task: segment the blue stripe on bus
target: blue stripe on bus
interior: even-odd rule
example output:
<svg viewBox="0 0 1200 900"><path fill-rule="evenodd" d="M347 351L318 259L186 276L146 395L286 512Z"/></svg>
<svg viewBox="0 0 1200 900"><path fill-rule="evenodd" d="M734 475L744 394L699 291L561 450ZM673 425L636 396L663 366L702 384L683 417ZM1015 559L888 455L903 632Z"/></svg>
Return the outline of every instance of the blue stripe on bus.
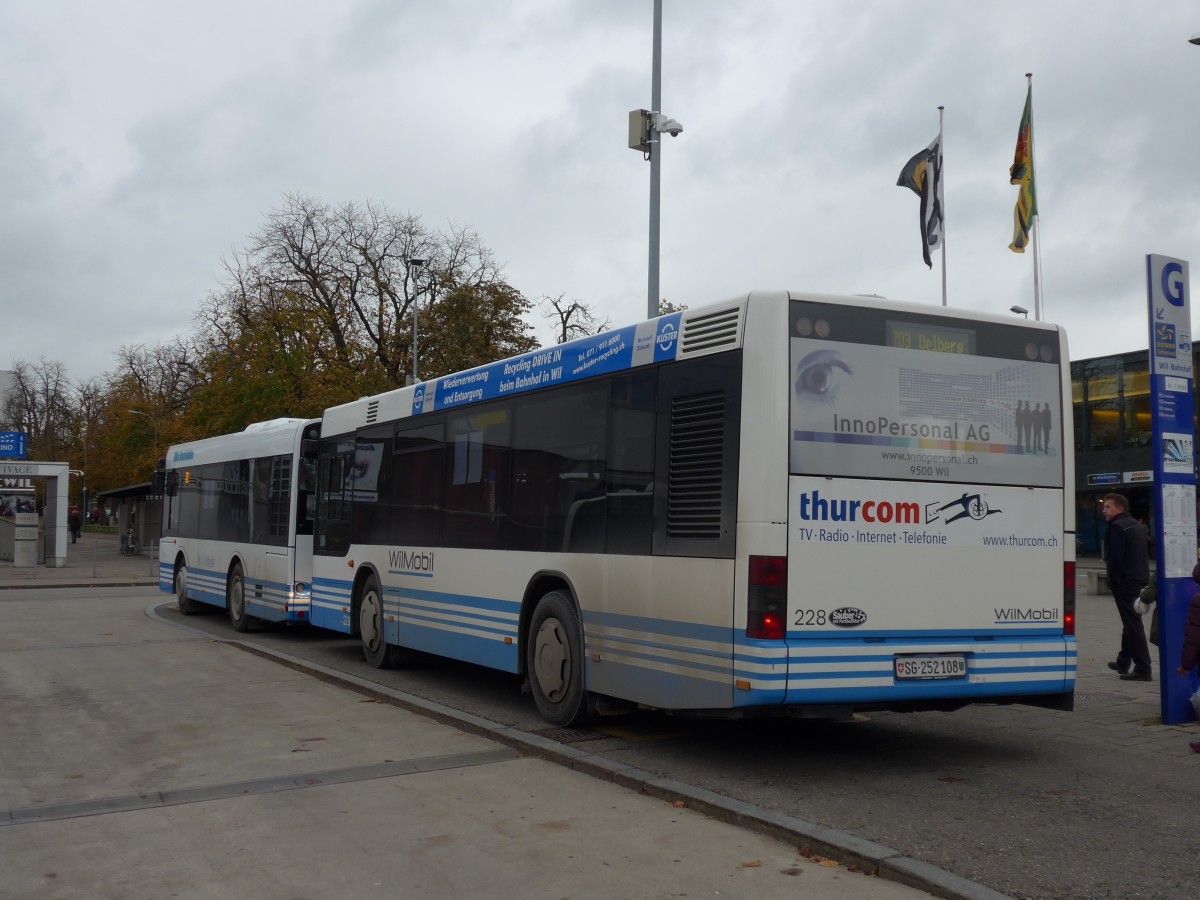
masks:
<svg viewBox="0 0 1200 900"><path fill-rule="evenodd" d="M619 662L623 660L640 660L653 663L716 673L729 677L731 673L731 667L726 656L724 664L714 665L695 659L687 658L683 659L644 652L621 650L615 650L614 653L618 653L622 659L614 661ZM602 651L601 656L605 665L615 660ZM656 670L656 676L663 672Z"/></svg>
<svg viewBox="0 0 1200 900"><path fill-rule="evenodd" d="M437 616L426 608L402 604L385 606L385 612L404 617L404 621L401 626L401 633L411 625L419 624L411 621L415 619L431 628L441 626L456 628L466 628L478 631L510 637L515 637L517 632L516 623L510 623L506 626L493 620L478 618L465 622Z"/></svg>
<svg viewBox="0 0 1200 900"><path fill-rule="evenodd" d="M939 642L949 638L975 639L983 642L990 638L1001 637L1007 640L1014 639L1014 631L1010 629L936 629L924 628L908 630L895 629L887 630L853 630L854 637L858 639L899 639L909 642L925 641L930 643ZM787 632L787 641L809 641L846 640L846 634L842 632L819 632L794 630ZM1063 638L1061 625L1050 628L1029 628L1028 634L1030 639L1044 638L1048 637Z"/></svg>
<svg viewBox="0 0 1200 900"><path fill-rule="evenodd" d="M516 601L454 593L410 588L396 588L388 587L386 593L396 594L413 599L422 600L438 603L451 603L474 607L483 610L519 615L521 603Z"/></svg>
<svg viewBox="0 0 1200 900"><path fill-rule="evenodd" d="M516 641L510 643L404 622L401 631L402 641L400 645L451 658L512 673L518 672L518 657ZM391 642L396 642L393 634Z"/></svg>
<svg viewBox="0 0 1200 900"><path fill-rule="evenodd" d="M730 643L735 634L735 630L729 627L708 625L598 611L583 611L584 626L595 626L628 630L638 632L726 644Z"/></svg>
<svg viewBox="0 0 1200 900"><path fill-rule="evenodd" d="M674 651L685 654L729 660L732 656L728 650L718 650L656 641L648 638L638 638L616 635L606 632L593 631L585 628L585 640L591 643L597 643L604 642L619 645L613 649L622 652L621 648L628 645L667 651Z"/></svg>

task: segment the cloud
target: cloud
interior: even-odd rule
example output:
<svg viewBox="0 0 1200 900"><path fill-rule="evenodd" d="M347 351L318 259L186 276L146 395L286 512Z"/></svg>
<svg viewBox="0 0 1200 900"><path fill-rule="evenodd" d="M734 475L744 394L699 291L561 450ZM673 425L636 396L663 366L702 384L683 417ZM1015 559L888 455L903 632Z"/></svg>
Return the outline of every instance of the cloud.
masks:
<svg viewBox="0 0 1200 900"><path fill-rule="evenodd" d="M188 332L196 306L217 286L221 257L255 231L285 192L306 193L334 203L371 199L420 216L430 225L473 227L506 263L507 278L528 296L561 293L587 300L619 324L645 315L649 165L626 147L626 113L650 106L650 3L548 0L403 4L372 0L339 5L216 1L196 8L118 0L102 6L16 5L0 41L0 165L21 175L0 185L0 288L12 358L63 358L77 379L108 369L118 346ZM918 9L896 3L693 2L664 4L662 105L685 129L662 146L662 291L670 300L696 305L763 287L861 293L941 303L940 257L930 272L920 260L915 197L894 184L903 161L932 138L945 106L948 295L952 305L1003 313L1014 303L1032 307L1033 257L1009 252L1016 189L1007 182L1028 70L1033 72L1045 310L1070 330L1077 356L1144 347L1144 254L1194 255L1197 243L1196 117L1190 91L1200 73L1192 4L1170 0L1133 12L1114 0L1011 3L993 7L934 0Z"/></svg>

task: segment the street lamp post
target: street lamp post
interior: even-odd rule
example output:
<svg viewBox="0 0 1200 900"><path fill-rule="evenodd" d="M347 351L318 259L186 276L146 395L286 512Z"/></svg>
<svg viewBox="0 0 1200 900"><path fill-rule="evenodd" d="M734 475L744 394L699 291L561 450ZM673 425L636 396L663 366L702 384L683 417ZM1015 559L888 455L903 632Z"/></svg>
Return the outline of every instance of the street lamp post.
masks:
<svg viewBox="0 0 1200 900"><path fill-rule="evenodd" d="M1028 318L1028 309L1018 305L1014 305L1010 307L1010 312L1018 315L1022 315L1026 318Z"/></svg>
<svg viewBox="0 0 1200 900"><path fill-rule="evenodd" d="M650 180L647 317L652 318L659 316L661 297L659 284L660 230L660 198L661 134L677 136L684 130L678 121L661 113L661 64L662 0L654 0L653 15L652 73L651 110L630 111L630 148L643 152L651 164Z"/></svg>
<svg viewBox="0 0 1200 900"><path fill-rule="evenodd" d="M157 459L157 446L158 442L157 433L157 420L149 414L144 412L132 409L127 409L128 413L146 418L150 421L153 427L153 448L156 461Z"/></svg>
<svg viewBox="0 0 1200 900"><path fill-rule="evenodd" d="M418 374L418 293L414 290L413 301L413 345L412 378L414 384L418 383L419 379ZM428 259L412 257L406 260L406 265L409 270L426 268L428 264ZM415 287L415 274L412 278Z"/></svg>

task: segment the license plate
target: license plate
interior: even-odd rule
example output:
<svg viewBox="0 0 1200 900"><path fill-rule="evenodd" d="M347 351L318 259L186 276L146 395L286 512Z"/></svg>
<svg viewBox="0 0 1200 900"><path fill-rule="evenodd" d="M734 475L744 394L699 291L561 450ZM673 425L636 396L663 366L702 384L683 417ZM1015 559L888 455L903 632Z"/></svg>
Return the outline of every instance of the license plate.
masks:
<svg viewBox="0 0 1200 900"><path fill-rule="evenodd" d="M967 673L966 658L961 655L937 655L935 656L898 656L894 658L894 673L897 680L949 679L966 677Z"/></svg>

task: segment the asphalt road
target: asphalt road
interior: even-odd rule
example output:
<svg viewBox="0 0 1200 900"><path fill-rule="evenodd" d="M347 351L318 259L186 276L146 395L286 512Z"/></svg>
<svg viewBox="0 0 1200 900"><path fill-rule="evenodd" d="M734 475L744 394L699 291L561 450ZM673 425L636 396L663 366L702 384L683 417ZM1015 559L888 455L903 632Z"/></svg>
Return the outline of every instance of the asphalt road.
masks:
<svg viewBox="0 0 1200 900"><path fill-rule="evenodd" d="M845 723L789 720L695 721L648 712L602 720L591 728L560 733L560 738L607 758L763 807L857 834L994 889L1018 897L1075 898L1196 897L1196 827L1200 822L1200 757L1187 753L1183 739L1179 754L1148 753L1137 729L1143 724L1122 721L1120 712L1098 718L1030 708L979 706L952 713L874 714ZM517 677L437 658L420 657L399 671L378 671L365 664L356 640L308 629L263 626L245 636L249 641L521 730L549 734ZM237 640L223 613L183 618L162 594L158 616ZM1104 615L1109 608L1098 598L1081 598L1081 611Z"/></svg>

